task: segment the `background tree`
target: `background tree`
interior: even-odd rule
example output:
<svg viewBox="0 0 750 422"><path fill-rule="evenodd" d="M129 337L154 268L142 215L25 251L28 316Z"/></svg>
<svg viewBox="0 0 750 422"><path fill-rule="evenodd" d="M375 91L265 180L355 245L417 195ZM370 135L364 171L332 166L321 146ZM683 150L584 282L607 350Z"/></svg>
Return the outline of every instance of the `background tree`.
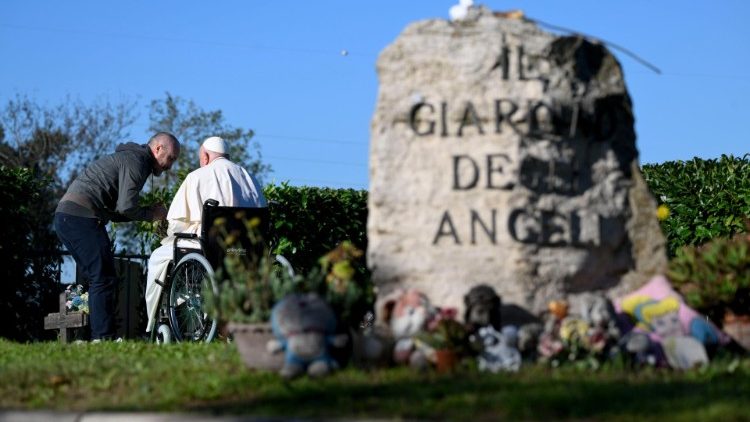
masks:
<svg viewBox="0 0 750 422"><path fill-rule="evenodd" d="M205 110L196 105L192 100L186 100L178 96L173 96L167 92L164 98L151 101L149 117L150 123L149 128L150 132L166 131L175 135L180 141L182 145L181 157L173 167L176 171L162 182L169 186L177 182L176 174L186 174L185 169L189 171L198 168L197 154L201 141L210 136L220 136L228 143L232 160L245 168L252 174L262 181L271 170L270 165L263 163L261 157L260 146L252 140L254 134L253 130L234 126L227 123L221 110Z"/></svg>
<svg viewBox="0 0 750 422"><path fill-rule="evenodd" d="M135 111L136 103L132 101L111 102L107 100L100 100L90 104L68 97L61 104L50 106L40 104L26 96L17 95L6 103L0 112L0 123L4 136L0 142L0 162L11 167L25 167L51 178L57 188L65 188L85 165L95 159L112 151L117 142L121 142L130 136L129 130L137 118Z"/></svg>

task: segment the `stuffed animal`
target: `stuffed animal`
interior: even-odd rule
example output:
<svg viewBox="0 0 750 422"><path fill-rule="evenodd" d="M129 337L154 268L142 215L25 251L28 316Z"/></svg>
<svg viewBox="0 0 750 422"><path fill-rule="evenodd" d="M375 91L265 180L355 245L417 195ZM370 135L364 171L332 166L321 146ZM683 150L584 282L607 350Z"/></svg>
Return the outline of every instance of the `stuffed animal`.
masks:
<svg viewBox="0 0 750 422"><path fill-rule="evenodd" d="M578 316L588 325L588 329L585 335L586 339L585 344L590 351L605 355L617 352L617 345L622 335L617 323L617 317L613 303L602 293L589 293L584 295L580 298Z"/></svg>
<svg viewBox="0 0 750 422"><path fill-rule="evenodd" d="M707 364L709 360L707 350L714 350L719 346L728 342L727 336L703 317L684 303L681 296L672 288L668 280L662 276L656 276L640 288L619 300L616 306L636 324L633 330L647 335L650 344L662 347L662 353L655 353L656 357L663 357L666 361L658 361L657 365L665 364L677 369L685 369Z"/></svg>
<svg viewBox="0 0 750 422"><path fill-rule="evenodd" d="M336 335L336 318L328 304L315 293L307 294L291 294L280 301L272 308L271 319L272 329L276 339L269 341L267 347L269 352L274 353L285 351L285 361L280 373L285 379L290 379L306 373L312 377L325 375L337 368L337 363L329 354L329 346L342 347L346 342L346 335Z"/></svg>
<svg viewBox="0 0 750 422"><path fill-rule="evenodd" d="M393 352L393 359L395 363L407 364L418 369L425 369L428 365L427 352L420 348L419 342L415 342L415 336L426 329L427 323L437 315L437 310L433 307L425 294L415 289L404 290L398 289L378 301L376 317L379 324L389 327L395 341Z"/></svg>
<svg viewBox="0 0 750 422"><path fill-rule="evenodd" d="M499 333L493 326L489 325L480 328L476 334L483 346L483 350L478 357L478 367L480 371L487 371L493 373L497 373L501 371L516 372L520 369L522 359L521 354L513 343L517 342L517 330L513 327L507 326Z"/></svg>
<svg viewBox="0 0 750 422"><path fill-rule="evenodd" d="M471 333L475 332L481 327L490 325L497 330L501 330L501 308L502 302L500 297L491 286L483 284L472 287L464 297L465 310L464 323L468 326Z"/></svg>

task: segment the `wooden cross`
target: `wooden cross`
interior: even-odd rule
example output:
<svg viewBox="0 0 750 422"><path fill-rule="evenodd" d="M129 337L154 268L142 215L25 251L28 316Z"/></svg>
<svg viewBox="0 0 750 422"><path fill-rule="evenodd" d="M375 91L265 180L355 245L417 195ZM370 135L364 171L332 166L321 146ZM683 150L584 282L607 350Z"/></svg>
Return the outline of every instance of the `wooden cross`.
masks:
<svg viewBox="0 0 750 422"><path fill-rule="evenodd" d="M44 319L44 329L59 329L60 333L59 337L62 343L68 343L68 329L73 328L86 326L89 322L89 318L88 314L81 312L74 312L68 313L66 305L66 293L64 292L59 295L59 313L49 313Z"/></svg>

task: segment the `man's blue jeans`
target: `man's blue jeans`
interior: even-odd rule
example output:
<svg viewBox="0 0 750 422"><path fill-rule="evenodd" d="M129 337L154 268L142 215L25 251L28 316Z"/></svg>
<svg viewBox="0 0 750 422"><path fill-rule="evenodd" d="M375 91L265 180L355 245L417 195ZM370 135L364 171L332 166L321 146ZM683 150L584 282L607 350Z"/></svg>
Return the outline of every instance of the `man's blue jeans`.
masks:
<svg viewBox="0 0 750 422"><path fill-rule="evenodd" d="M116 274L112 246L104 225L97 219L74 216L63 213L55 213L54 228L60 240L73 257L76 263L82 270L83 275L89 280L89 299L90 319L92 339L111 339L115 336L114 321L114 310L116 290L118 280Z"/></svg>

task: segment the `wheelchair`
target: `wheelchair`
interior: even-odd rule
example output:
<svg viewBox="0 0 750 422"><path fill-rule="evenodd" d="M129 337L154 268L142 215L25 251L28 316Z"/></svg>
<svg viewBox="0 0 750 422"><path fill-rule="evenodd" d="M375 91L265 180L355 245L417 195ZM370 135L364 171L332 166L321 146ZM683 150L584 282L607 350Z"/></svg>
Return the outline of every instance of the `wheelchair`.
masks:
<svg viewBox="0 0 750 422"><path fill-rule="evenodd" d="M157 343L186 342L210 342L216 337L218 322L210 317L204 310L204 280L208 281L207 285L217 294L218 288L215 272L223 266L224 258L228 252L242 255L251 254L259 255L265 253L263 243L252 240L248 233L245 222L257 217L260 222L259 231L262 240L267 232L270 212L268 208L247 208L219 206L217 200L209 199L203 204L201 231L200 235L189 233L176 233L173 245L173 257L168 268L166 281L160 284L162 288L159 308L156 315L156 329L151 330L151 339ZM282 255L277 255L274 262L290 275L294 277L294 271L290 263ZM223 246L223 237L229 234L240 240L239 246L226 251ZM221 228L217 227L217 221L221 221ZM190 239L194 242L183 242Z"/></svg>

